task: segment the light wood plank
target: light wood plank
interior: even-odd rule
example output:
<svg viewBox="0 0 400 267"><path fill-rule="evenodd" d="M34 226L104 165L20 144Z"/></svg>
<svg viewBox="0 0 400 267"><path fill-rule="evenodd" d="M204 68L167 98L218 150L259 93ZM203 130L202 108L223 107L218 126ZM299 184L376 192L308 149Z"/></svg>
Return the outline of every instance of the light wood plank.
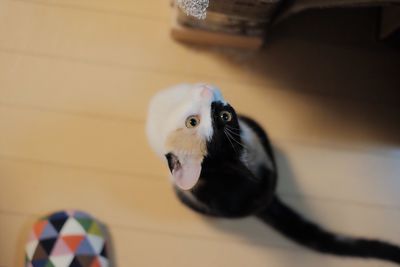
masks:
<svg viewBox="0 0 400 267"><path fill-rule="evenodd" d="M0 165L2 172L2 194L0 198L0 210L39 214L60 209L78 208L90 211L100 217L107 218L107 222L112 225L147 231L151 231L216 240L229 240L233 242L241 242L248 239L263 244L284 247L292 247L297 249L295 245L286 240L269 228L254 219L236 220L224 220L208 219L191 211L178 202L172 191L166 179L158 181L135 176L125 176L92 172L39 164L6 160L0 160ZM400 219L400 213L397 209L355 204L347 202L283 195L284 199L308 218L320 223L328 228L344 234L372 237L378 237L400 243L400 232L398 226ZM17 197L20 201L12 201Z"/></svg>
<svg viewBox="0 0 400 267"><path fill-rule="evenodd" d="M372 102L383 100L395 104L394 96L398 96L399 77L396 70L400 67L399 52L383 50L378 47L342 47L294 39L284 39L276 40L262 53L239 53L231 51L207 50L187 47L174 42L168 35L170 23L132 17L120 16L116 14L94 13L89 11L42 5L26 2L1 0L3 12L0 18L0 35L8 37L0 39L0 48L7 51L30 53L113 66L145 69L160 72L176 73L187 76L198 75L203 80L209 80L213 78L238 82L245 86L249 84L268 86L291 91L317 91L332 95L341 95L352 98L365 98ZM342 69L347 75L336 75L336 69ZM386 83L382 91L382 81ZM373 77L372 81L364 77Z"/></svg>
<svg viewBox="0 0 400 267"><path fill-rule="evenodd" d="M109 64L124 67L141 68L171 72L179 72L187 74L206 74L213 77L212 73L239 73L240 68L213 59L213 55L207 55L207 53L193 53L193 50L178 44L171 40L169 36L169 23L155 21L133 17L118 16L113 14L93 13L79 10L39 5L27 2L2 1L5 12L0 18L0 34L8 37L1 39L0 46L7 49L28 51L55 56L78 59L101 64ZM18 16L25 19L16 19ZM9 28L14 28L10 32Z"/></svg>
<svg viewBox="0 0 400 267"><path fill-rule="evenodd" d="M279 187L285 201L309 218L339 233L380 238L400 244L398 194L400 169L398 99L400 55L389 48L330 45L298 36L273 39L265 51L258 53L203 49L183 46L169 38L169 16L168 1L42 0L0 0L0 230L0 266L22 266L24 241L28 230L37 216L63 208L78 208L91 212L109 225L119 266L293 266L393 266L379 261L365 261L322 256L303 249L254 219L232 220L207 219L185 208L175 197L169 184L167 168L149 149L143 132L148 100L157 90L181 82L207 81L221 86L226 97L238 110L255 118L269 131L276 147L281 177Z"/></svg>
<svg viewBox="0 0 400 267"><path fill-rule="evenodd" d="M225 242L191 238L156 233L146 232L111 226L109 229L111 236L117 266L187 266L190 262L190 266L199 267L206 265L219 266L243 266L248 265L256 267L268 265L280 267L285 267L294 265L307 267L312 266L343 267L381 267L394 265L382 261L351 259L326 256L304 250L295 251L267 246L251 242ZM12 214L0 212L0 226L6 230L0 242L0 247L3 255L0 259L0 266L23 266L23 249L25 237L30 230L30 226L34 221L34 216Z"/></svg>
<svg viewBox="0 0 400 267"><path fill-rule="evenodd" d="M124 121L136 120L145 121L148 103L151 97L159 90L183 82L199 82L197 78L187 78L182 74L170 74L141 71L133 71L129 69L118 69L108 66L100 66L78 62L72 62L54 59L0 52L0 103L13 105L18 107L69 113L77 113L85 116ZM400 143L399 112L397 108L385 107L346 100L334 100L329 97L308 95L298 92L290 92L251 85L245 86L231 82L215 79L210 81L220 86L226 97L240 113L245 113L257 119L268 131L273 139L296 141L306 143L339 145L348 148L374 149Z"/></svg>
<svg viewBox="0 0 400 267"><path fill-rule="evenodd" d="M227 243L211 242L190 239L184 240L175 237L163 238L160 241L160 236L156 235L149 235L141 233L131 233L117 229L113 232L117 240L116 245L119 248L126 247L120 251L122 259L128 259L120 264L129 263L144 266L199 266L197 267L208 266L266 266L266 265L279 267L296 266L300 266L307 267L312 266L343 267L394 266L392 264L376 261L368 261L356 259L346 259L329 256L325 256L307 251L301 251L297 252L293 251L279 249L252 243L241 244L234 242ZM138 256L138 254L144 255L150 251L159 257Z"/></svg>
<svg viewBox="0 0 400 267"><path fill-rule="evenodd" d="M158 159L150 149L145 138L143 123L95 119L68 114L6 107L0 105L0 154L4 157L27 159L63 165L131 175L157 177L153 179L159 179L168 175L168 171L164 163ZM293 194L357 201L365 203L385 205L398 207L399 199L395 189L399 187L398 177L400 172L398 150L394 149L385 150L385 157L379 154L358 152L345 149L330 147L321 147L284 142L275 142L279 162L281 182L285 191ZM395 155L389 156L392 150ZM340 189L335 192L332 188Z"/></svg>
<svg viewBox="0 0 400 267"><path fill-rule="evenodd" d="M84 167L89 167L104 171L109 171L153 175L166 174L166 170L159 164L155 165L156 156L150 150L146 142L143 124L135 122L127 123L116 121L83 118L65 114L49 113L42 111L31 111L16 109L0 108L1 134L0 143L0 152L13 157L21 157Z"/></svg>
<svg viewBox="0 0 400 267"><path fill-rule="evenodd" d="M10 213L6 213L0 212L0 226L2 230L1 235L3 236L0 240L0 266L8 267L17 266L24 266L24 246L30 229L35 220L35 216L22 214Z"/></svg>
<svg viewBox="0 0 400 267"><path fill-rule="evenodd" d="M124 176L113 174L104 174L88 171L79 171L67 168L30 163L0 160L0 166L2 166L2 192L0 210L15 211L21 213L29 213L40 214L61 209L78 208L90 211L97 216L104 218L112 225L147 231L161 232L204 239L240 241L247 237L235 236L228 232L221 231L218 226L229 226L230 222L225 220L221 221L206 218L195 213L183 206L176 198L167 180L153 180L135 176ZM277 234L270 235L272 231L254 220L243 220L241 226L250 230L250 235L254 238L264 237L261 241L265 240L271 244L279 243L291 246L291 242L286 242ZM13 204L8 203L10 198L16 196L20 199ZM25 178L29 172L29 179ZM255 234L258 228L259 233Z"/></svg>
<svg viewBox="0 0 400 267"><path fill-rule="evenodd" d="M398 194L400 170L399 155L399 150L393 149L393 157L382 156L367 152L356 152L345 149L328 147L322 147L281 142L276 144L275 150L277 155L278 162L280 187L278 188L280 192L298 195L312 196L317 198L338 199L362 203L367 203L373 205L382 205L392 207L398 207Z"/></svg>
<svg viewBox="0 0 400 267"><path fill-rule="evenodd" d="M15 1L29 2L65 8L73 8L82 9L91 12L102 12L111 13L116 15L127 16L141 17L154 20L164 21L168 23L171 19L170 8L171 5L169 0L149 0L143 1L115 0L111 1L103 0L86 0L82 1L78 0L17 0Z"/></svg>

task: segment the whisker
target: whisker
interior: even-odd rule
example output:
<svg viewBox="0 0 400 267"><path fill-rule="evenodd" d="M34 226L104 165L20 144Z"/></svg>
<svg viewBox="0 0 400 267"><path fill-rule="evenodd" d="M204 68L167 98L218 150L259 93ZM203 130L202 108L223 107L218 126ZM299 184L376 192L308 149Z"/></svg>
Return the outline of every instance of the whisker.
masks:
<svg viewBox="0 0 400 267"><path fill-rule="evenodd" d="M227 124L225 125L228 129L229 128L233 130L236 130L240 131L242 129L234 127Z"/></svg>
<svg viewBox="0 0 400 267"><path fill-rule="evenodd" d="M227 125L226 126L225 130L226 129L228 133L241 137L241 135L235 132L234 131L233 129L239 130L240 132L240 129ZM230 134L230 136L233 140L234 141L243 147L243 148L247 149L247 147L242 143L237 140L232 136Z"/></svg>
<svg viewBox="0 0 400 267"><path fill-rule="evenodd" d="M232 137L227 131L226 133L230 136L228 137L232 138L232 140L241 146L245 149L247 149L247 147L243 144L234 138L233 139L233 135Z"/></svg>
<svg viewBox="0 0 400 267"><path fill-rule="evenodd" d="M229 134L225 131L225 130L224 128L224 132L233 149L235 152L236 154L237 152L232 142L231 142Z"/></svg>
<svg viewBox="0 0 400 267"><path fill-rule="evenodd" d="M236 139L231 136L232 140L236 142L238 144L244 148L248 149L247 148L243 143L242 143Z"/></svg>
<svg viewBox="0 0 400 267"><path fill-rule="evenodd" d="M232 130L228 128L225 129L232 134L236 135L237 136L242 136L240 134L235 132Z"/></svg>

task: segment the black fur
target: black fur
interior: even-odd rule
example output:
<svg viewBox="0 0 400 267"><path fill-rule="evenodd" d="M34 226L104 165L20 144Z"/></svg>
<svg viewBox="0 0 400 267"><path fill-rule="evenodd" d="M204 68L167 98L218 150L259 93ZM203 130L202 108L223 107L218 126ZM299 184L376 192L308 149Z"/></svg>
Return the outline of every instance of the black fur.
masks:
<svg viewBox="0 0 400 267"><path fill-rule="evenodd" d="M381 259L400 263L400 247L382 241L343 237L333 234L306 220L279 200L275 193L277 178L277 170L272 148L267 135L257 123L246 117L238 117L231 106L225 106L221 103L212 103L213 138L207 144L207 155L203 160L200 178L196 186L189 191L195 198L188 198L186 193L175 187L175 191L182 202L198 212L208 215L233 218L254 215L277 230L290 239L316 251L343 256L350 256ZM240 135L239 119L249 127L260 139L265 150L272 161L272 165L270 169L260 166L260 171L256 174L252 173L242 161L241 156L243 152ZM232 113L232 120L226 123L220 118L220 114L223 109ZM224 131L228 127L237 142L228 140Z"/></svg>
<svg viewBox="0 0 400 267"><path fill-rule="evenodd" d="M351 256L369 258L375 258L400 263L400 248L389 243L377 240L371 240L359 238L339 237L306 220L290 208L280 201L278 197L277 196L267 209L257 215L260 219L267 223L284 235L294 241L307 247L323 253L335 254L342 256Z"/></svg>

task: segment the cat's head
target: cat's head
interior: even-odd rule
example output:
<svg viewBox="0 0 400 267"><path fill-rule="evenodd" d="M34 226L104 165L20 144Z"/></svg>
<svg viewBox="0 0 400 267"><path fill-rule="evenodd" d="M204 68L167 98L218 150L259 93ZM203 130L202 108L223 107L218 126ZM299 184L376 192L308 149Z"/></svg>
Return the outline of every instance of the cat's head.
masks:
<svg viewBox="0 0 400 267"><path fill-rule="evenodd" d="M237 156L241 149L240 142L240 133L238 119L235 111L223 98L220 91L213 86L202 84L189 85L185 84L164 90L155 95L151 101L147 121L147 133L150 144L156 153L167 161L174 182L180 189L187 190L195 186L200 176L204 157L219 160Z"/></svg>

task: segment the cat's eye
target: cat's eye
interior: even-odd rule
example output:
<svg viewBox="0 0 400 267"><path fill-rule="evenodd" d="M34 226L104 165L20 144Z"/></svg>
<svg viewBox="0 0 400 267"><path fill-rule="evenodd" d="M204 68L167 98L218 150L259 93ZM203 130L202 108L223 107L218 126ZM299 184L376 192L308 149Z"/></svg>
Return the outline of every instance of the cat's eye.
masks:
<svg viewBox="0 0 400 267"><path fill-rule="evenodd" d="M191 116L189 116L186 120L185 124L187 128L193 128L197 127L200 123L200 119L199 116L193 115Z"/></svg>
<svg viewBox="0 0 400 267"><path fill-rule="evenodd" d="M230 112L226 111L222 111L220 114L220 118L223 120L221 121L228 122L232 120L232 114Z"/></svg>

